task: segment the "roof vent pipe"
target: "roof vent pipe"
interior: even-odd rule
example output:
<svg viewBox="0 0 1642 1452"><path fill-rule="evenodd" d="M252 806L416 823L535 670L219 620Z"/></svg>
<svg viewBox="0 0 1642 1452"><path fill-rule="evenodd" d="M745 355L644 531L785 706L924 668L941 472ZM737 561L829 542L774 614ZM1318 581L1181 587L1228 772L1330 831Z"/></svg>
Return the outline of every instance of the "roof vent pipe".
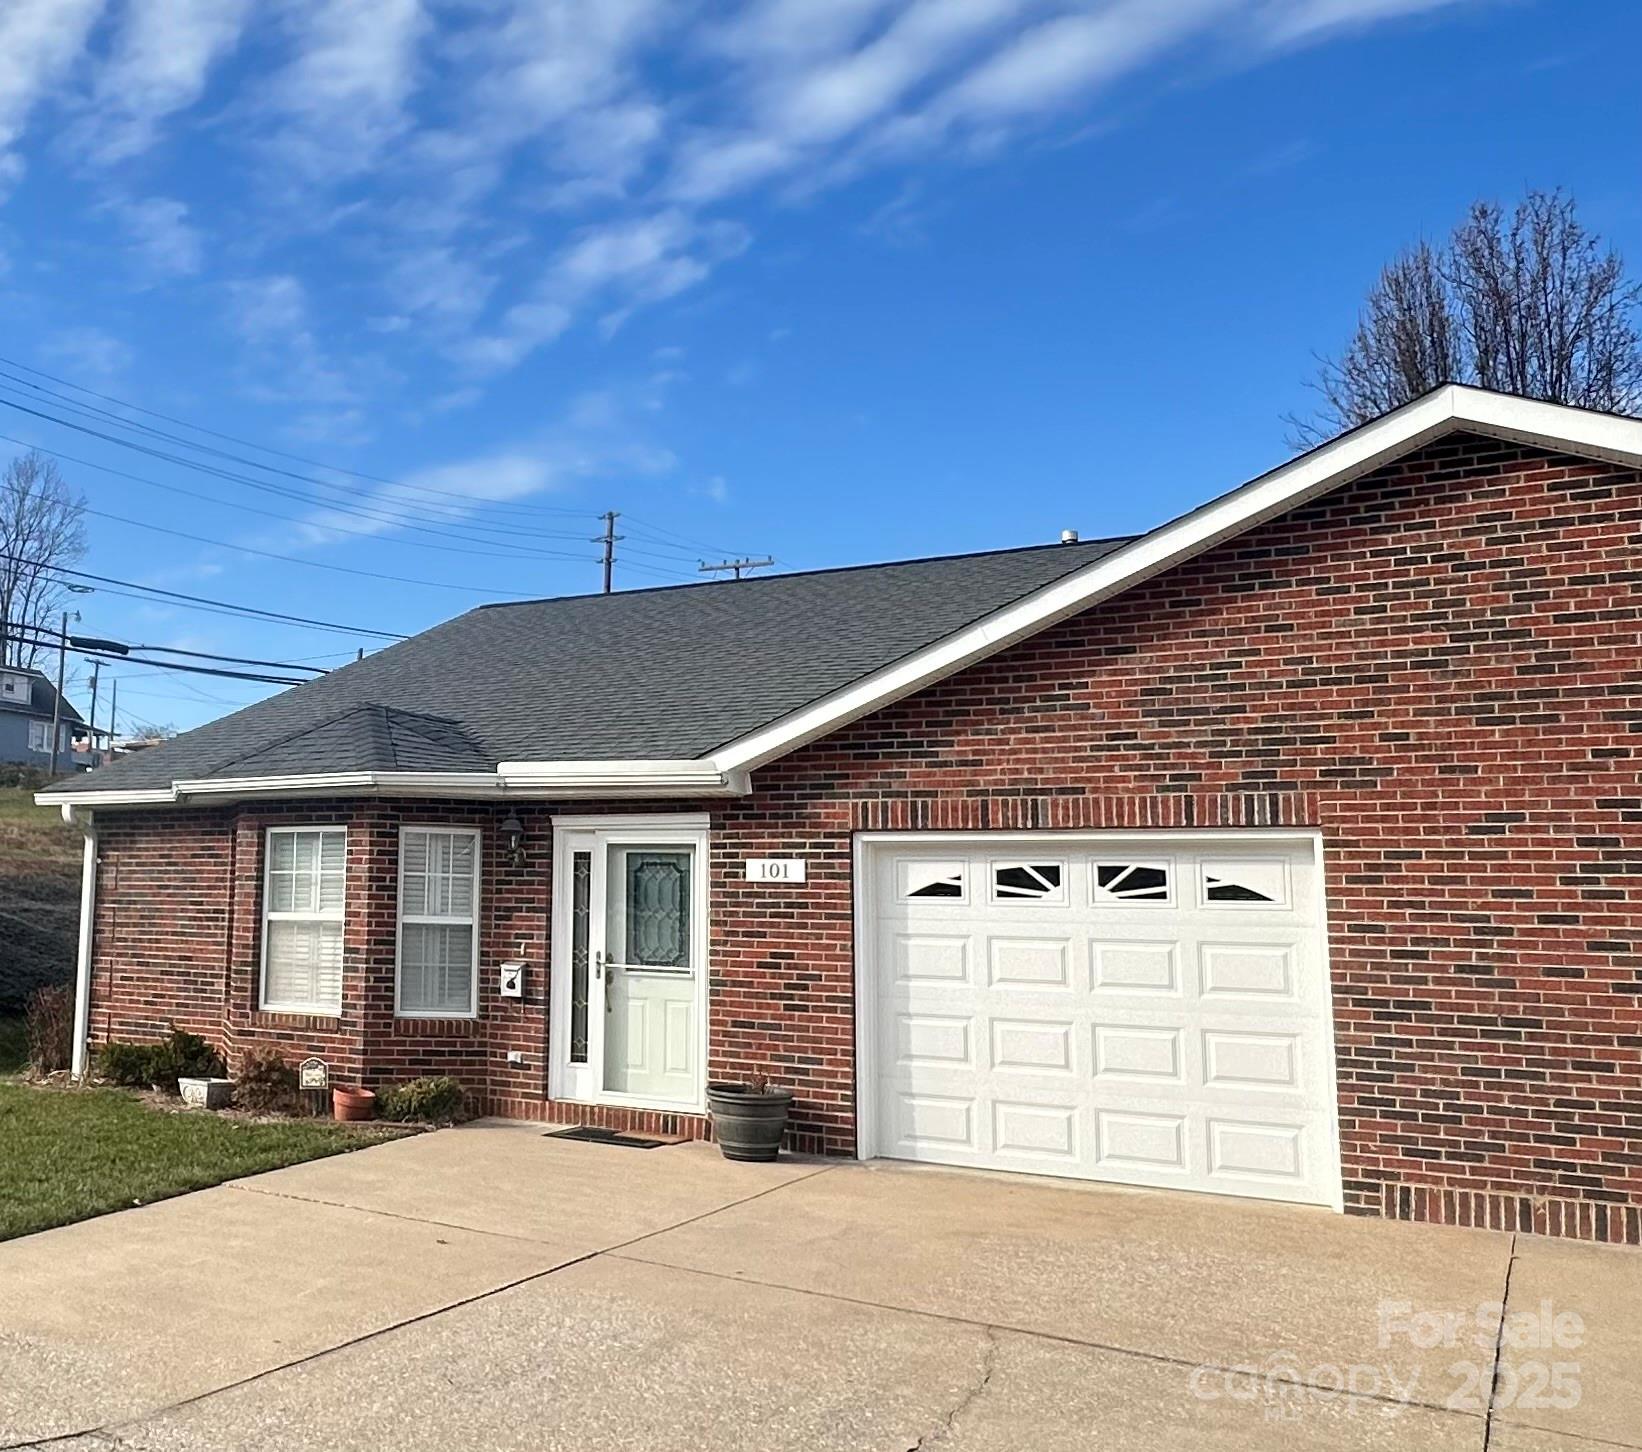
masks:
<svg viewBox="0 0 1642 1452"><path fill-rule="evenodd" d="M1079 535L1077 530L1073 529L1062 529L1060 536L1060 543L1065 544L1074 544L1079 542Z"/></svg>

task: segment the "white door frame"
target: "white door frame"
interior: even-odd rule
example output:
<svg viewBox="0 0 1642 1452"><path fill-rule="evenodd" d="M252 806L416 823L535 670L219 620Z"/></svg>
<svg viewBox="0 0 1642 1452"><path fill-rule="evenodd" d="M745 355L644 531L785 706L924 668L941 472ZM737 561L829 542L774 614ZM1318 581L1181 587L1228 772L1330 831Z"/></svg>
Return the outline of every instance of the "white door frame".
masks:
<svg viewBox="0 0 1642 1452"><path fill-rule="evenodd" d="M550 910L548 1099L684 1113L706 1112L709 909L709 816L703 813L665 814L607 814L552 817L552 890ZM598 1056L593 1054L594 1029L589 1025L589 1060L596 1067L587 1091L568 1094L572 919L571 840L579 835L592 838L595 882L602 880L610 844L683 845L694 849L691 950L695 973L697 1083L695 1096L689 1100L662 1100L605 1090L601 1082L603 1003L598 1004L601 1025Z"/></svg>
<svg viewBox="0 0 1642 1452"><path fill-rule="evenodd" d="M1274 841L1310 844L1313 853L1320 938L1319 950L1326 1007L1326 1049L1330 1112L1327 1136L1337 1170L1341 1167L1337 1071L1329 948L1328 897L1321 830L1316 828L1138 829L1111 828L1082 830L864 831L855 833L852 849L855 1031L855 1108L856 1158L866 1161L877 1157L879 1140L877 1081L877 985L873 949L876 939L876 875L872 870L872 850L880 845L1006 843L1099 843L1102 839L1153 842L1226 842ZM1331 1208L1343 1213L1343 1181L1337 1172Z"/></svg>

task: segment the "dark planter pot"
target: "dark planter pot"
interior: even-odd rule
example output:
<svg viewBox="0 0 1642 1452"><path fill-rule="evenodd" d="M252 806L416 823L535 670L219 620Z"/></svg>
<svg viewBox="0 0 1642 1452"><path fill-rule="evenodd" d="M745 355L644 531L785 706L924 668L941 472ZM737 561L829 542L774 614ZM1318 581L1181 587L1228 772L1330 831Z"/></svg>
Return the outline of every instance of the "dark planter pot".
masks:
<svg viewBox="0 0 1642 1452"><path fill-rule="evenodd" d="M792 1091L778 1088L757 1093L740 1084L718 1083L708 1085L708 1105L712 1118L715 1137L725 1158L740 1161L772 1161L777 1159L792 1100Z"/></svg>

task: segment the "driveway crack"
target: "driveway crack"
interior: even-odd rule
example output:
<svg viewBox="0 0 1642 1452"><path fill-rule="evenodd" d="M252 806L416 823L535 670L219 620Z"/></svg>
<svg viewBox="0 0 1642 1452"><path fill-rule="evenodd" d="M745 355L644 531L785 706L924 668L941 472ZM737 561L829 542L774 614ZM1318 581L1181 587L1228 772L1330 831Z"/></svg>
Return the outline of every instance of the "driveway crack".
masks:
<svg viewBox="0 0 1642 1452"><path fill-rule="evenodd" d="M997 1368L999 1342L995 1331L989 1326L983 1329L984 1341L980 1373L977 1379L942 1417L939 1423L909 1446L906 1452L925 1452L943 1442L954 1430L958 1421L986 1392Z"/></svg>
<svg viewBox="0 0 1642 1452"><path fill-rule="evenodd" d="M1488 1391L1484 1417L1482 1452L1490 1452L1497 1396L1499 1391L1506 1325L1510 1314L1510 1293L1512 1274L1517 1256L1518 1234L1512 1232L1500 1301L1501 1310L1499 1327L1496 1335L1488 1381Z"/></svg>

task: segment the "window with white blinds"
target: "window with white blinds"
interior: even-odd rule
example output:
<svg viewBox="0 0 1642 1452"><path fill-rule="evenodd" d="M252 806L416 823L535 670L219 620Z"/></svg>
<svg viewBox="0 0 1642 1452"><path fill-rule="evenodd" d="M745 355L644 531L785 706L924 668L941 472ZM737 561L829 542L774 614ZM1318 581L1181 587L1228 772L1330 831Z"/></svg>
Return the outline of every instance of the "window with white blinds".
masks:
<svg viewBox="0 0 1642 1452"><path fill-rule="evenodd" d="M405 828L401 836L397 1010L402 1016L473 1017L477 1011L477 912L480 834L468 829Z"/></svg>
<svg viewBox="0 0 1642 1452"><path fill-rule="evenodd" d="M266 1010L303 1012L335 1016L341 1013L346 832L339 828L270 828L267 837L264 913L265 918L261 1005Z"/></svg>

